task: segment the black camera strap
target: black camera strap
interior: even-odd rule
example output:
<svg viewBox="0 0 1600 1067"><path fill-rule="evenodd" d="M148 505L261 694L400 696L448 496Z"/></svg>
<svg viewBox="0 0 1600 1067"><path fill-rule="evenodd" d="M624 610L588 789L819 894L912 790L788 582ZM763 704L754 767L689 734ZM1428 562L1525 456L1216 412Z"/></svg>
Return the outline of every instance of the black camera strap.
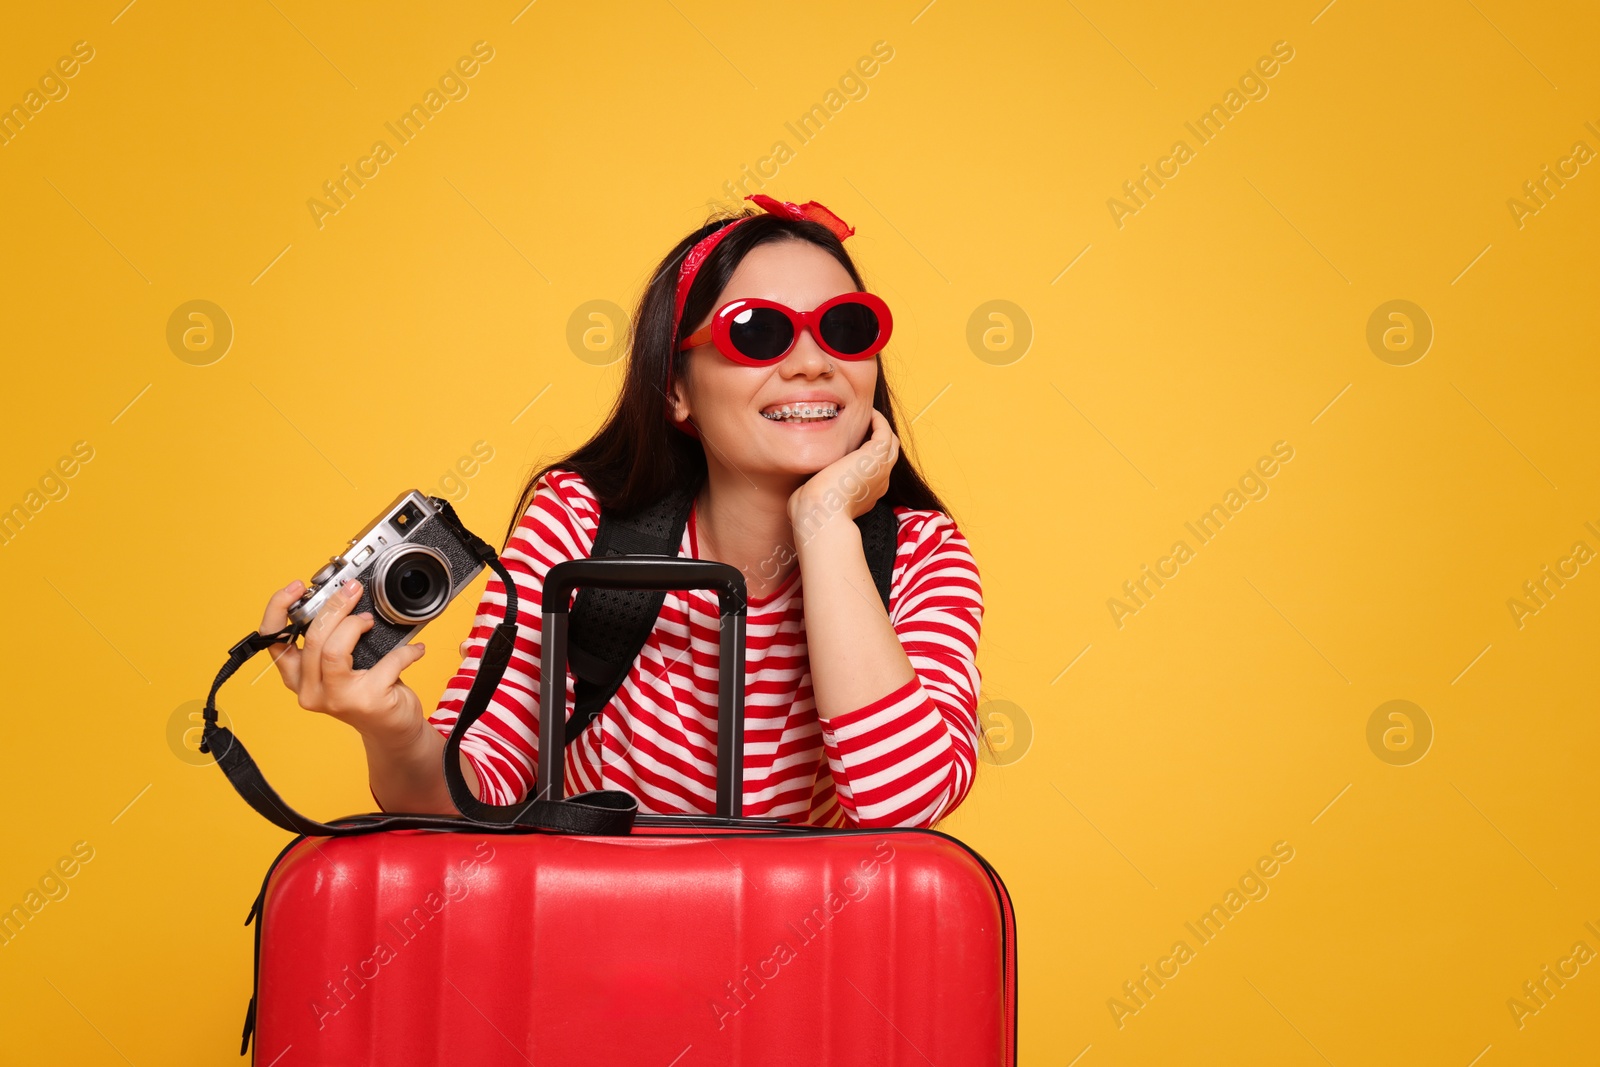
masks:
<svg viewBox="0 0 1600 1067"><path fill-rule="evenodd" d="M501 832L527 830L616 836L629 834L637 811L637 799L622 790L597 790L564 799L540 800L495 809L470 796L459 766L460 741L469 727L484 713L505 672L516 641L517 596L515 583L492 547L465 528L448 502L434 498L440 517L471 549L477 558L498 575L506 591L506 614L489 639L472 686L447 741L444 755L446 778L460 817L423 813L378 813L350 816L326 824L309 818L289 807L266 780L253 758L231 729L219 723L215 697L222 685L259 651L298 639L304 628L294 624L272 634L252 632L229 649L228 658L212 684L205 705L201 752L212 754L234 788L257 813L282 829L306 836L343 836L401 829L493 829Z"/></svg>

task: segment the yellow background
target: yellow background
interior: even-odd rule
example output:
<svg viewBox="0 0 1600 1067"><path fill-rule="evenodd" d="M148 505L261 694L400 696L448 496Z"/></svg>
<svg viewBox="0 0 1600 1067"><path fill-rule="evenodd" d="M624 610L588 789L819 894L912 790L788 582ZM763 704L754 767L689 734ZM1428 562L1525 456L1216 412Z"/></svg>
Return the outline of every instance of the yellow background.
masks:
<svg viewBox="0 0 1600 1067"><path fill-rule="evenodd" d="M596 299L630 307L659 256L781 138L794 152L765 192L827 204L859 229L849 247L898 317L887 362L915 451L971 541L985 582L984 698L1015 703L1034 740L984 768L966 805L944 824L999 866L1020 913L1023 1063L1528 1064L1593 1060L1600 1031L1600 966L1590 963L1519 1029L1506 1002L1600 926L1595 697L1600 568L1590 563L1519 629L1506 602L1581 539L1597 551L1595 264L1600 178L1591 162L1520 228L1506 203L1600 124L1593 6L1507 3L973 4L609 4L213 5L114 0L9 12L0 45L0 103L18 100L79 39L96 55L1 153L6 421L0 504L10 508L80 439L95 455L1 552L8 721L2 904L8 908L80 840L95 855L0 955L6 1062L233 1063L252 961L244 913L284 835L246 809L213 766L187 764L166 731L276 587L309 572L402 487L430 490L478 440L494 448L460 505L469 524L498 537L528 469L591 432L618 386L620 368L578 359L565 340L573 309ZM299 709L259 661L225 692L224 709L287 799L321 818L372 809L355 733ZM1108 1004L1279 840L1296 850L1269 888L1119 1029ZM495 58L319 230L306 205L480 39ZM1121 629L1107 605L1280 440L1295 457ZM1294 59L1120 229L1106 202L1158 159L1279 40ZM1421 361L1391 366L1367 347L1368 316L1394 298L1420 305L1436 333ZM198 298L224 308L236 335L211 366L181 362L165 342L173 309ZM1393 698L1422 707L1435 737L1419 763L1387 764L1366 743L1368 717ZM881 39L894 54L807 145L786 129ZM1012 301L1032 325L1031 349L978 356L966 341L970 316L988 300ZM432 701L471 611L466 596L427 634L432 651L410 680Z"/></svg>

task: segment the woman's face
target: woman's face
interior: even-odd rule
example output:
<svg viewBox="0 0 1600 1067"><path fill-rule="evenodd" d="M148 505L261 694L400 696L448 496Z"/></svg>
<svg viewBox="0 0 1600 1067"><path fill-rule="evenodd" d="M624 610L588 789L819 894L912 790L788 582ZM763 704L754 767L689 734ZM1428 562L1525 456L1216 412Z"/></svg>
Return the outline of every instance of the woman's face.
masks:
<svg viewBox="0 0 1600 1067"><path fill-rule="evenodd" d="M810 476L863 444L870 430L872 403L877 377L877 360L847 361L826 354L806 329L783 358L768 366L752 367L728 361L710 341L686 353L685 372L672 386L675 418L691 418L705 444L708 464L727 466L750 477L771 474ZM713 306L713 310L737 298L761 298L780 302L797 311L809 311L831 297L857 290L847 270L825 250L805 240L780 240L758 246L744 257ZM826 401L838 404L837 416L823 421L798 423L772 420L762 414L796 401ZM690 332L705 327L712 317L707 314Z"/></svg>

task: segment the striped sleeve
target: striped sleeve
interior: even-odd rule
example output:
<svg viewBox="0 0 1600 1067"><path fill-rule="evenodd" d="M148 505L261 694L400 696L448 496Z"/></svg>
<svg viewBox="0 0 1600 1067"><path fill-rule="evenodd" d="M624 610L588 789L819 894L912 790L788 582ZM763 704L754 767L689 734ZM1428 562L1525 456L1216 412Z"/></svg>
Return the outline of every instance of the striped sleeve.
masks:
<svg viewBox="0 0 1600 1067"><path fill-rule="evenodd" d="M913 530L911 521L902 522L898 556L891 623L915 671L913 679L869 704L821 721L822 739L837 797L850 825L869 827L930 827L959 804L970 789L975 770L978 727L976 709L982 676L975 662L983 609L979 573L968 543L948 515L934 511Z"/></svg>
<svg viewBox="0 0 1600 1067"><path fill-rule="evenodd" d="M578 475L557 469L540 480L531 503L499 556L516 584L518 599L517 639L507 670L487 709L463 736L462 749L480 781L480 799L490 804L510 804L522 798L535 782L538 745L537 729L540 676L542 590L546 574L556 562L588 556L600 518L594 499ZM448 737L475 678L487 640L505 613L505 588L492 572L478 607L464 660L446 687L429 722L442 734ZM572 706L573 680L567 676L567 708Z"/></svg>

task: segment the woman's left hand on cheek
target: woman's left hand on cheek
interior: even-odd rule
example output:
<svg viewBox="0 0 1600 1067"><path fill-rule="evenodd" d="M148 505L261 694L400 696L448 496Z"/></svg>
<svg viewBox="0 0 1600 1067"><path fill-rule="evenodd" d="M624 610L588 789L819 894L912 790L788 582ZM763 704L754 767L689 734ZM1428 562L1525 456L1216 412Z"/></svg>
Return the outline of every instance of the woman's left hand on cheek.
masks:
<svg viewBox="0 0 1600 1067"><path fill-rule="evenodd" d="M840 509L851 522L873 508L887 490L890 474L900 454L900 442L885 416L875 408L871 412L871 429L869 437L862 445L816 473L791 495L788 502L788 511L791 523L824 521Z"/></svg>

